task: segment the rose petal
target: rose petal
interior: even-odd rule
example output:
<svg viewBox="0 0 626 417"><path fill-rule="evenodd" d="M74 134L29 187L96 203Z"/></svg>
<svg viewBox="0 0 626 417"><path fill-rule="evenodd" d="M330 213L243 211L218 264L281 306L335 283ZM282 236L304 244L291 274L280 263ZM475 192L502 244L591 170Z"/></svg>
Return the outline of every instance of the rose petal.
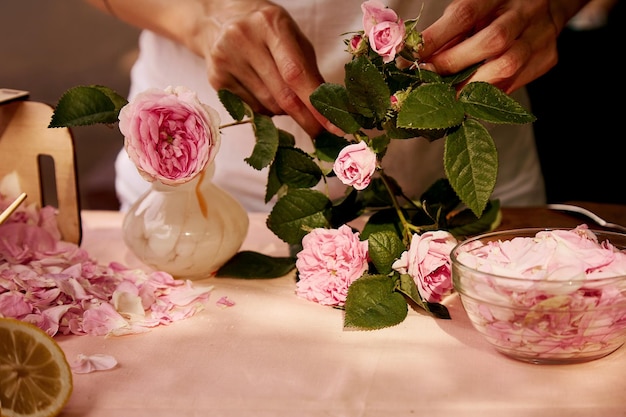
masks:
<svg viewBox="0 0 626 417"><path fill-rule="evenodd" d="M112 356L104 354L98 354L90 355L78 354L74 362L70 366L73 373L82 374L113 369L118 363L116 359Z"/></svg>

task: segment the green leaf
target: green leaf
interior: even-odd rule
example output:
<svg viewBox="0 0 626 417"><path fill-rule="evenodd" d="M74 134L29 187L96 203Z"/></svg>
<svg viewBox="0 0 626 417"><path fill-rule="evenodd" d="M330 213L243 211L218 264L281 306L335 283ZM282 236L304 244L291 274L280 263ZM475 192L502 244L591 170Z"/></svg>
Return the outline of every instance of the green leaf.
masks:
<svg viewBox="0 0 626 417"><path fill-rule="evenodd" d="M446 222L445 215L441 207L437 205L431 206L426 204L421 208L407 209L407 216L410 223L420 228L419 232L423 233L424 231L441 229L446 230Z"/></svg>
<svg viewBox="0 0 626 417"><path fill-rule="evenodd" d="M275 163L271 163L268 174L268 178L266 187L266 191L264 199L265 203L267 203L271 200L273 196L277 194L283 185L277 175L276 170Z"/></svg>
<svg viewBox="0 0 626 417"><path fill-rule="evenodd" d="M359 192L350 186L347 190L347 195L340 199L333 201L333 205L331 210L330 223L331 227L336 228L355 219L361 215L364 209L363 205L358 198Z"/></svg>
<svg viewBox="0 0 626 417"><path fill-rule="evenodd" d="M392 139L386 134L382 134L371 138L370 147L375 153L384 155Z"/></svg>
<svg viewBox="0 0 626 417"><path fill-rule="evenodd" d="M321 161L334 162L341 150L351 143L344 138L324 131L315 138L315 154Z"/></svg>
<svg viewBox="0 0 626 417"><path fill-rule="evenodd" d="M500 204L499 200L490 200L487 205L481 217L477 218L471 210L467 209L460 212L450 218L448 224L448 231L454 235L458 239L480 234L494 230L500 223L502 215L500 208Z"/></svg>
<svg viewBox="0 0 626 417"><path fill-rule="evenodd" d="M385 184L381 177L373 177L369 186L365 189L359 192L359 198L364 206L371 207L387 207L392 205L393 203ZM387 177L387 183L389 184L391 191L395 195L401 195L401 189L395 180L391 177Z"/></svg>
<svg viewBox="0 0 626 417"><path fill-rule="evenodd" d="M450 315L447 309L444 305L436 303L432 303L422 300L416 285L412 277L407 274L402 274L400 277L397 290L406 296L416 306L423 309L428 312L434 317L442 319L451 319Z"/></svg>
<svg viewBox="0 0 626 417"><path fill-rule="evenodd" d="M376 211L368 220L361 233L361 237L368 240L370 236L375 233L386 232L390 232L394 233L398 236L402 236L402 225L395 209L393 208Z"/></svg>
<svg viewBox="0 0 626 417"><path fill-rule="evenodd" d="M443 77L442 77L437 73L432 71L420 69L418 73L420 80L424 83L432 83L443 82Z"/></svg>
<svg viewBox="0 0 626 417"><path fill-rule="evenodd" d="M451 319L451 317L448 310L446 306L442 304L426 302L425 304L426 306L426 310L430 312L434 317L441 319Z"/></svg>
<svg viewBox="0 0 626 417"><path fill-rule="evenodd" d="M427 310L427 306L422 300L419 291L415 282L411 276L407 274L401 274L398 282L398 286L397 290L401 292L422 309Z"/></svg>
<svg viewBox="0 0 626 417"><path fill-rule="evenodd" d="M220 89L218 92L218 97L221 102L224 106L232 118L237 121L241 121L246 115L249 117L253 117L253 113L249 106L240 98L236 95L228 90L224 89Z"/></svg>
<svg viewBox="0 0 626 417"><path fill-rule="evenodd" d="M258 278L262 279L273 278L283 277L295 268L295 258L289 257L273 257L256 252L250 251L241 251L236 254L218 270L215 276L220 277L255 279Z"/></svg>
<svg viewBox="0 0 626 417"><path fill-rule="evenodd" d="M387 136L391 139L410 139L419 137L423 137L431 142L443 138L446 133L446 129L408 129L397 127L397 118L392 120L388 120L383 123L383 128L385 129Z"/></svg>
<svg viewBox="0 0 626 417"><path fill-rule="evenodd" d="M444 152L444 168L451 185L461 199L474 213L477 217L481 215L495 187L498 169L498 153L492 138L486 128L475 120L468 119L461 126L446 137Z"/></svg>
<svg viewBox="0 0 626 417"><path fill-rule="evenodd" d="M80 86L74 87L65 92L59 100L56 106L49 125L50 128L59 127L63 127L86 126L100 123L107 124L112 124L117 123L120 110L129 102L126 99L118 94L113 90L107 87L96 85L90 86Z"/></svg>
<svg viewBox="0 0 626 417"><path fill-rule="evenodd" d="M270 165L275 157L278 148L279 138L279 133L271 118L262 114L254 113L253 123L256 140L256 144L250 157L244 159L245 161L255 169L260 170Z"/></svg>
<svg viewBox="0 0 626 417"><path fill-rule="evenodd" d="M442 178L437 180L420 196L420 200L426 205L427 211L432 212L431 208L440 206L446 214L455 208L460 204L460 199L452 187L449 180L446 178Z"/></svg>
<svg viewBox="0 0 626 417"><path fill-rule="evenodd" d="M456 85L464 81L474 74L477 70L482 64L482 62L471 66L455 74L449 75L442 78L444 82L454 85Z"/></svg>
<svg viewBox="0 0 626 417"><path fill-rule="evenodd" d="M286 184L291 187L298 188L309 188L314 186L321 180L322 173L319 167L313 160L310 155L299 149L291 147L279 147L276 156L273 166L275 170L278 179L282 184Z"/></svg>
<svg viewBox="0 0 626 417"><path fill-rule="evenodd" d="M350 134L358 132L361 127L352 115L347 92L345 87L337 84L325 83L316 88L310 96L311 104L325 117L332 123L343 131Z"/></svg>
<svg viewBox="0 0 626 417"><path fill-rule="evenodd" d="M294 189L289 191L277 201L267 219L266 223L269 229L278 237L287 243L292 244L299 244L304 236L310 231L315 228L322 227L329 227L329 220L331 205L331 201L323 194L317 191L309 189Z"/></svg>
<svg viewBox="0 0 626 417"><path fill-rule="evenodd" d="M369 235L368 240L368 252L371 259L378 272L385 275L392 272L392 265L395 260L399 258L406 249L402 242L394 232L385 231L383 232L377 232Z"/></svg>
<svg viewBox="0 0 626 417"><path fill-rule="evenodd" d="M401 128L410 129L445 129L460 125L463 122L465 115L463 106L456 99L456 92L449 84L441 83L434 83L419 86L410 92L402 105L397 118L397 126Z"/></svg>
<svg viewBox="0 0 626 417"><path fill-rule="evenodd" d="M349 288L345 305L344 327L349 328L371 330L394 326L402 322L408 314L408 305L403 295L395 291L395 284L392 278L382 275L364 275L352 283Z"/></svg>
<svg viewBox="0 0 626 417"><path fill-rule="evenodd" d="M536 119L534 115L525 109L514 99L496 87L486 82L473 82L466 85L461 91L459 96L459 100L464 106L465 112L471 116L491 123L502 124L521 124L534 122Z"/></svg>
<svg viewBox="0 0 626 417"><path fill-rule="evenodd" d="M294 147L295 145L295 139L294 135L289 132L285 131L281 129L278 129L279 137L279 146L288 147Z"/></svg>
<svg viewBox="0 0 626 417"><path fill-rule="evenodd" d="M390 105L390 100L391 94L382 73L378 69L366 56L360 56L345 64L345 83L349 100L358 113L368 118L374 118L379 121L384 120Z"/></svg>

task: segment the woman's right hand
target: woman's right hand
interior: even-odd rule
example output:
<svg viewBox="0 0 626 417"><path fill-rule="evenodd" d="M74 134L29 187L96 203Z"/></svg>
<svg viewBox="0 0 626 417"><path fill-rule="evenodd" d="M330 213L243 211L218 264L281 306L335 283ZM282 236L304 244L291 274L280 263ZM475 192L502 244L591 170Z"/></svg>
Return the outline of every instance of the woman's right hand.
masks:
<svg viewBox="0 0 626 417"><path fill-rule="evenodd" d="M271 115L288 114L311 135L315 136L323 127L332 131L334 127L314 109L309 100L311 93L324 81L318 69L314 48L285 9L266 0L233 0L208 2L204 15L198 19L193 37L187 41L187 46L205 59L208 80L214 89L228 89L248 103L255 111Z"/></svg>

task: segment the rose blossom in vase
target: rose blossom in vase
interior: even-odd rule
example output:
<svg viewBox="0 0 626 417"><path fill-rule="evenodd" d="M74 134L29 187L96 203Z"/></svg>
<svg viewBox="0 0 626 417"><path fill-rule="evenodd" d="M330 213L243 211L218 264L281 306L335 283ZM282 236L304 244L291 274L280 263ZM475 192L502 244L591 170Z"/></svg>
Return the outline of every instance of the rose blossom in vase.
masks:
<svg viewBox="0 0 626 417"><path fill-rule="evenodd" d="M133 252L147 265L170 273L177 278L204 278L211 275L238 251L247 233L248 223L247 213L237 201L211 182L214 168L213 162L220 145L219 118L215 110L199 101L195 92L182 87L169 87L164 90L151 89L141 93L120 111L119 126L125 138L125 149L143 178L152 183L151 189L132 205L124 220L124 239Z"/></svg>
<svg viewBox="0 0 626 417"><path fill-rule="evenodd" d="M134 100L122 108L119 115L119 128L125 139L124 143L125 149L142 177L150 182L157 180L166 185L175 185L188 182L204 170L207 165L213 161L219 149L221 138L219 130L220 117L214 109L198 100L196 93L184 87L169 87L164 90L150 89L138 94Z"/></svg>

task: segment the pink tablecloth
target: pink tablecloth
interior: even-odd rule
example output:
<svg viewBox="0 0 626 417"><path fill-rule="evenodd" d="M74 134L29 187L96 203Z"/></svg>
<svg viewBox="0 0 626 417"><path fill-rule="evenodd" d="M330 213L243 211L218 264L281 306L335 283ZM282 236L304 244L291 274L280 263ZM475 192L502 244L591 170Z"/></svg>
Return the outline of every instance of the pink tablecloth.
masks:
<svg viewBox="0 0 626 417"><path fill-rule="evenodd" d="M447 302L453 320L437 320L415 311L399 326L372 332L347 331L342 328L342 312L300 299L294 295L294 276L270 280L246 280L211 278L194 284L215 286L206 309L193 317L143 334L111 338L84 336L60 337L59 342L71 362L78 354L110 354L118 360L119 366L109 371L74 375L74 392L61 416L114 416L127 417L150 416L278 416L282 417L353 416L479 416L483 417L592 416L626 416L626 348L622 348L608 357L584 364L559 366L531 365L511 360L493 351L471 326L457 297ZM100 262L118 261L132 266L141 265L125 249L120 232L121 214L113 212L84 212L84 247ZM284 256L287 247L264 228L264 216L251 215L251 230L243 248ZM215 302L224 295L237 304L227 308L219 307Z"/></svg>

